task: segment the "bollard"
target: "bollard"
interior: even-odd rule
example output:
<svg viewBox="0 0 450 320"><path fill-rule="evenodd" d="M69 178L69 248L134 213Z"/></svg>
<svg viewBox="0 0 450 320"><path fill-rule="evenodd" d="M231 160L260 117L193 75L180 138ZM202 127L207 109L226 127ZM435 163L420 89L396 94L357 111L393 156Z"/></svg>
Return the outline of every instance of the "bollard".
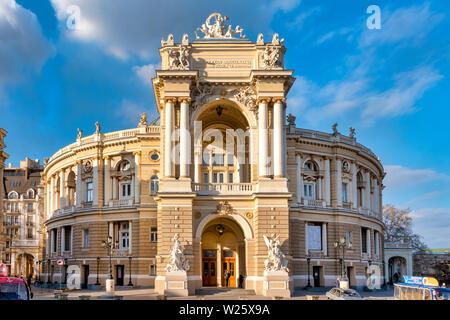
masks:
<svg viewBox="0 0 450 320"><path fill-rule="evenodd" d="M106 282L106 293L112 296L114 295L114 279L107 279Z"/></svg>

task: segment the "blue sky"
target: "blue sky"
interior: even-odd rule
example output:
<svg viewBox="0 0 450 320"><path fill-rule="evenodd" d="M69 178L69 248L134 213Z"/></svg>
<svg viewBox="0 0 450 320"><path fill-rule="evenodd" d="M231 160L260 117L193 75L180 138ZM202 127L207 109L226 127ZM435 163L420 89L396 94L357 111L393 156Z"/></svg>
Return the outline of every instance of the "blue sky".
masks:
<svg viewBox="0 0 450 320"><path fill-rule="evenodd" d="M104 132L136 127L139 113L146 111L151 119L157 115L150 79L159 63L158 50L161 38L172 32L179 42L183 33L188 33L191 40L195 38L194 32L210 13L217 11L229 16L232 24L241 26L249 39L256 41L258 33L263 32L267 42L275 31L284 39L287 50L285 60L286 68L294 69L297 80L288 97L288 111L297 116L297 126L330 132L332 123L338 122L340 131L346 135L350 126L355 127L358 141L368 147L380 157L387 173L385 180L384 202L411 209L415 218L414 230L423 236L431 248L450 248L450 131L447 124L450 118L449 98L450 94L450 2L437 0L421 1L355 1L272 0L244 1L169 0L164 2L143 0L0 0L0 126L7 130L7 150L14 165L27 156L42 159L75 140L78 126L86 135L95 131L94 122L99 120ZM381 29L367 29L367 6L376 4L381 8ZM80 9L76 30L68 27L74 14L72 4Z"/></svg>

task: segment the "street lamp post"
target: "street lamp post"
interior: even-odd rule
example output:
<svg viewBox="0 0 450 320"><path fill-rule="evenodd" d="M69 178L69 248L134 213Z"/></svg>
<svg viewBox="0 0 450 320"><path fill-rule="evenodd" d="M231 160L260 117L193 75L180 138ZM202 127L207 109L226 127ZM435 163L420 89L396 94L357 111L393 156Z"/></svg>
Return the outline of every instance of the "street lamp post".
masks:
<svg viewBox="0 0 450 320"><path fill-rule="evenodd" d="M38 264L38 280L40 284L41 281L41 276L40 278L41 270L41 262L39 259Z"/></svg>
<svg viewBox="0 0 450 320"><path fill-rule="evenodd" d="M129 281L128 286L133 286L132 280L132 276L131 267L132 258L133 257L129 256Z"/></svg>
<svg viewBox="0 0 450 320"><path fill-rule="evenodd" d="M50 259L48 259L47 262L47 284L50 284Z"/></svg>
<svg viewBox="0 0 450 320"><path fill-rule="evenodd" d="M106 241L102 241L102 247L108 249L109 261L109 279L113 279L112 272L112 245L113 247L112 241L112 237L110 236L108 236L108 240Z"/></svg>
<svg viewBox="0 0 450 320"><path fill-rule="evenodd" d="M99 267L100 257L97 257L97 272L96 281L95 285L99 286L100 285L99 280Z"/></svg>
<svg viewBox="0 0 450 320"><path fill-rule="evenodd" d="M311 261L310 257L307 257L307 262L308 276L308 280L306 288L311 288L310 279L310 261Z"/></svg>
<svg viewBox="0 0 450 320"><path fill-rule="evenodd" d="M67 273L68 267L67 263L68 259L66 258L64 258L64 271L65 269L64 276L64 284L67 284Z"/></svg>
<svg viewBox="0 0 450 320"><path fill-rule="evenodd" d="M352 242L349 241L348 244L344 237L341 237L339 240L334 243L334 246L339 249L342 249L342 257L341 269L341 277L346 279L347 277L347 273L345 270L345 250L352 247Z"/></svg>

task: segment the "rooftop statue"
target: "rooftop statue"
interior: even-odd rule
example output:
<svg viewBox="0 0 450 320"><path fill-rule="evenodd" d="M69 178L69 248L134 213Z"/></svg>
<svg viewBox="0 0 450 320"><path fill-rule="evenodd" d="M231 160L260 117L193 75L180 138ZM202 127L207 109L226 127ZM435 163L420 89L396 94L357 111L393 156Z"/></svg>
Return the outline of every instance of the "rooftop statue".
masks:
<svg viewBox="0 0 450 320"><path fill-rule="evenodd" d="M138 127L146 127L147 125L147 116L145 112L140 115L140 121L138 125Z"/></svg>
<svg viewBox="0 0 450 320"><path fill-rule="evenodd" d="M78 128L77 129L78 132L77 139L81 139L82 137L82 130Z"/></svg>
<svg viewBox="0 0 450 320"><path fill-rule="evenodd" d="M197 29L195 32L197 40L201 38L197 33L198 30L204 34L203 39L233 39L235 35L239 35L239 39L244 39L247 37L241 33L243 33L243 29L239 26L238 26L233 30L231 25L226 26L226 21L230 19L226 16L223 16L219 13L212 13L206 20L202 27Z"/></svg>
<svg viewBox="0 0 450 320"><path fill-rule="evenodd" d="M173 238L174 245L170 253L170 258L171 262L166 266L166 272L184 271L188 271L190 268L189 260L186 259L184 255L182 247L179 240L179 235L175 234Z"/></svg>
<svg viewBox="0 0 450 320"><path fill-rule="evenodd" d="M95 134L99 134L101 130L101 127L98 121L95 123L96 129Z"/></svg>
<svg viewBox="0 0 450 320"><path fill-rule="evenodd" d="M338 123L334 123L332 127L333 133L333 135L337 135L339 133L337 129Z"/></svg>
<svg viewBox="0 0 450 320"><path fill-rule="evenodd" d="M349 132L350 131L349 137L351 138L354 138L355 136L356 131L355 128L351 127L350 128Z"/></svg>

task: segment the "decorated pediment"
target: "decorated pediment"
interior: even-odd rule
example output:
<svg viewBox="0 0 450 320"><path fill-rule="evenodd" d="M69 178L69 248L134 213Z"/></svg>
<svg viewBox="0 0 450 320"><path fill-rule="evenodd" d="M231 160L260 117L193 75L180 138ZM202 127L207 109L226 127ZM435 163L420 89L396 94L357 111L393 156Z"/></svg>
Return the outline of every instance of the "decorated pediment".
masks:
<svg viewBox="0 0 450 320"><path fill-rule="evenodd" d="M235 211L231 206L228 201L222 201L217 205L216 214L223 215L227 215L235 213Z"/></svg>

